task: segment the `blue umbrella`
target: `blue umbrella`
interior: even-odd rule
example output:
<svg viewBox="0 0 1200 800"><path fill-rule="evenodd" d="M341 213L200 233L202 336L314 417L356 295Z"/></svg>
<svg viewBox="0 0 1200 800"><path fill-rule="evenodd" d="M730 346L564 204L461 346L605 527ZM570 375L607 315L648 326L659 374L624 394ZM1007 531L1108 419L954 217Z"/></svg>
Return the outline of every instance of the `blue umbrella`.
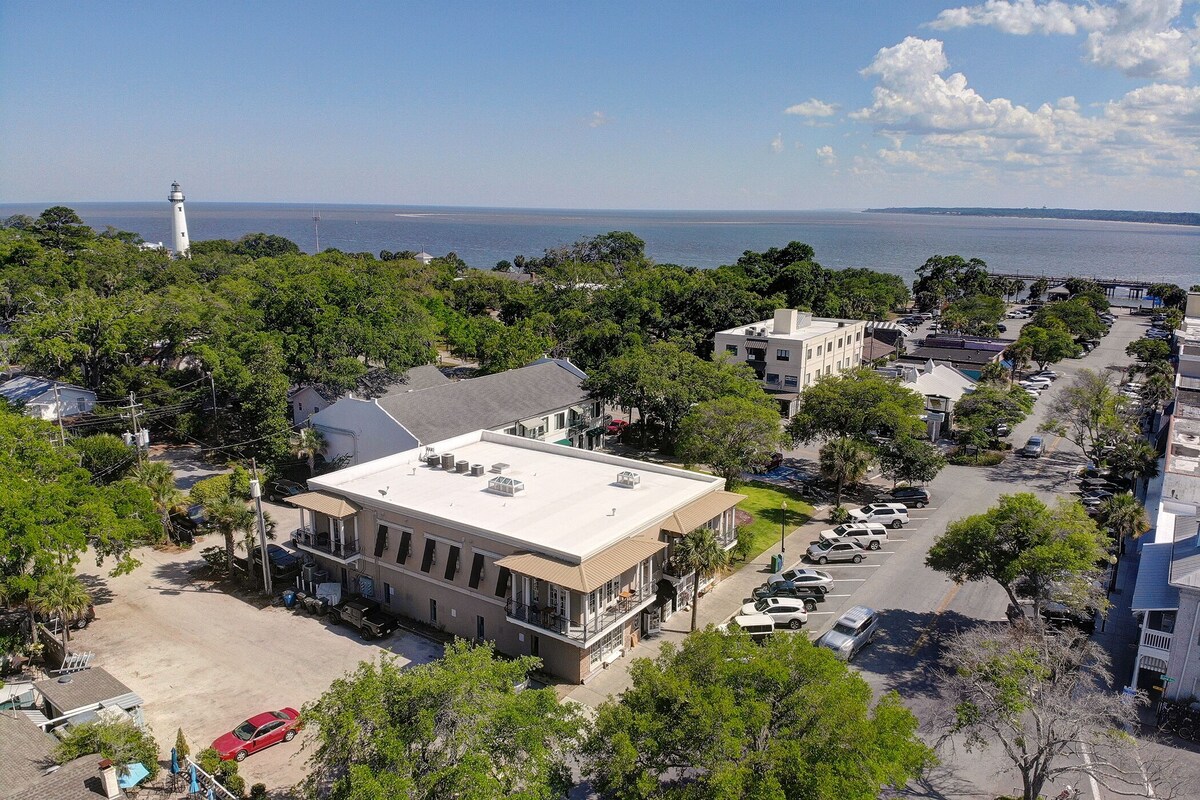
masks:
<svg viewBox="0 0 1200 800"><path fill-rule="evenodd" d="M177 775L180 771L180 767L177 752L175 748L171 748L171 752L170 771L172 775Z"/></svg>
<svg viewBox="0 0 1200 800"><path fill-rule="evenodd" d="M200 789L197 777L196 768L193 763L190 767L190 787L189 792L194 795L199 793Z"/></svg>
<svg viewBox="0 0 1200 800"><path fill-rule="evenodd" d="M215 800L214 791L212 787L210 786L208 790L208 795L207 800Z"/></svg>

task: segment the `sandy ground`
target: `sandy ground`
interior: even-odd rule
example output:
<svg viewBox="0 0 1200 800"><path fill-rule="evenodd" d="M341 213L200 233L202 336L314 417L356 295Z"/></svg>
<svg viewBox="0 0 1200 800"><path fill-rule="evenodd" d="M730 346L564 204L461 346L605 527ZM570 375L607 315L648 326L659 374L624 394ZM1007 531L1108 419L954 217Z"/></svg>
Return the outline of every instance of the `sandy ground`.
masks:
<svg viewBox="0 0 1200 800"><path fill-rule="evenodd" d="M144 564L130 575L112 578L85 557L80 572L93 588L98 620L74 637L72 650L95 652L96 661L145 699L144 714L167 758L181 725L194 753L253 713L289 706L298 708L320 696L332 681L383 652L378 644L364 642L353 629L331 627L316 618L262 605L262 601L196 577L205 574L199 550L220 540L210 533L190 551L170 552L146 549L137 554ZM261 781L272 789L293 785L304 776L303 736L249 757L239 768L248 786ZM381 644L405 662L425 662L440 656L441 647L417 636L398 632Z"/></svg>

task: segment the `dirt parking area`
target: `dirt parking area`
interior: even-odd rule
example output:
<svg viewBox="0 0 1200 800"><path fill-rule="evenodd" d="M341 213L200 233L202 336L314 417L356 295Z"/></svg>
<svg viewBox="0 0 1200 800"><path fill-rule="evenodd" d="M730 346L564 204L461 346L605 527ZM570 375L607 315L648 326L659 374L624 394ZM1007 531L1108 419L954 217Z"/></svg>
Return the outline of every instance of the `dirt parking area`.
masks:
<svg viewBox="0 0 1200 800"><path fill-rule="evenodd" d="M266 605L258 598L230 592L202 577L206 572L198 550L221 542L209 533L191 551L171 552L145 549L137 554L143 565L130 575L112 578L85 557L80 573L92 586L98 619L74 637L72 650L96 653L95 664L106 668L145 700L144 713L166 758L181 726L195 753L252 714L288 706L298 708L320 696L333 680L355 669L361 661L375 659L385 648L405 663L425 663L441 656L441 645L402 631L379 643L366 643L351 629L330 627L321 619ZM304 736L250 756L239 768L248 786L261 781L273 790L295 784L304 776L306 755L302 750Z"/></svg>

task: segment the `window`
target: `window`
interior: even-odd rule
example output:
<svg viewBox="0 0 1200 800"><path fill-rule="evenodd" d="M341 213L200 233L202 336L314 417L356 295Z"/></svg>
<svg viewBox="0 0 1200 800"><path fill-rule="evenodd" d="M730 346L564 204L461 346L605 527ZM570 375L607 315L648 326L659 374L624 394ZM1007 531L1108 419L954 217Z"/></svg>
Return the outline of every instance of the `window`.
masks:
<svg viewBox="0 0 1200 800"><path fill-rule="evenodd" d="M798 387L798 380L797 376L787 375L784 378L784 382L783 384L785 388L793 388L793 389Z"/></svg>
<svg viewBox="0 0 1200 800"><path fill-rule="evenodd" d="M297 409L301 411L303 410L303 404L298 402L297 405Z"/></svg>
<svg viewBox="0 0 1200 800"><path fill-rule="evenodd" d="M766 383L771 384L779 384L779 375L774 373L767 373L765 377Z"/></svg>
<svg viewBox="0 0 1200 800"><path fill-rule="evenodd" d="M384 592L383 597L386 604L391 605L394 599L394 589L389 583L385 582L384 585Z"/></svg>
<svg viewBox="0 0 1200 800"><path fill-rule="evenodd" d="M736 357L738 353L738 346L733 344L727 344L725 347L726 352Z"/></svg>
<svg viewBox="0 0 1200 800"><path fill-rule="evenodd" d="M806 349L806 358L810 360L813 356L813 351L811 347Z"/></svg>
<svg viewBox="0 0 1200 800"><path fill-rule="evenodd" d="M809 386L812 381L812 377L811 373L806 373L804 380L804 385Z"/></svg>
<svg viewBox="0 0 1200 800"><path fill-rule="evenodd" d="M862 336L862 332L860 331L855 334L855 340L856 342L861 341Z"/></svg>
<svg viewBox="0 0 1200 800"><path fill-rule="evenodd" d="M824 374L826 375L830 375L831 373L831 368L830 366L826 366L824 370Z"/></svg>
<svg viewBox="0 0 1200 800"><path fill-rule="evenodd" d="M483 616L477 615L477 629L476 638L479 640L485 640L485 621Z"/></svg>
<svg viewBox="0 0 1200 800"><path fill-rule="evenodd" d="M790 361L790 350L786 349L777 349L777 360L782 361Z"/></svg>
<svg viewBox="0 0 1200 800"><path fill-rule="evenodd" d="M437 601L431 597L430 601L430 619L431 623L437 623Z"/></svg>
<svg viewBox="0 0 1200 800"><path fill-rule="evenodd" d="M822 345L818 345L816 349L816 355L819 356L822 354Z"/></svg>
<svg viewBox="0 0 1200 800"><path fill-rule="evenodd" d="M513 426L505 429L504 433L511 435L518 435L518 428L515 426Z"/></svg>
<svg viewBox="0 0 1200 800"><path fill-rule="evenodd" d="M843 347L844 341L842 337L839 337L837 346L839 349Z"/></svg>
<svg viewBox="0 0 1200 800"><path fill-rule="evenodd" d="M555 430L563 430L566 426L566 416L565 412L560 412L555 415Z"/></svg>

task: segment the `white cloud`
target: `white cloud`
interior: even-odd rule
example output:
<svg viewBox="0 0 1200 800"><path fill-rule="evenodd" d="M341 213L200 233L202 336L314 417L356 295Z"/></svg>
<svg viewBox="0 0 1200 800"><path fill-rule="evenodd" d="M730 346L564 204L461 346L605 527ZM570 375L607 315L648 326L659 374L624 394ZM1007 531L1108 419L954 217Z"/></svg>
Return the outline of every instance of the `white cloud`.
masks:
<svg viewBox="0 0 1200 800"><path fill-rule="evenodd" d="M1122 0L1114 4L1074 4L1057 0L1041 3L1030 0L989 0L981 5L944 10L930 25L935 28L948 29L972 26L990 26L1009 34L1026 35L1033 33L1069 35L1084 32L1088 33L1084 48L1085 60L1097 66L1117 69L1129 76L1178 82L1188 80L1193 66L1200 65L1200 22L1193 20L1192 27L1176 26L1183 9L1183 0Z"/></svg>
<svg viewBox="0 0 1200 800"><path fill-rule="evenodd" d="M588 120L588 126L592 128L598 128L610 124L611 120L603 111L593 111Z"/></svg>
<svg viewBox="0 0 1200 800"><path fill-rule="evenodd" d="M782 135L780 132L770 141L770 148L771 152L777 154L783 152L784 146Z"/></svg>
<svg viewBox="0 0 1200 800"><path fill-rule="evenodd" d="M827 103L815 98L812 98L807 101L793 105L785 109L784 113L790 115L794 115L811 118L824 118L832 116L836 113L838 106L834 104Z"/></svg>
<svg viewBox="0 0 1200 800"><path fill-rule="evenodd" d="M910 171L941 174L954 173L980 180L994 180L998 174L1029 174L1050 184L1065 185L1090 177L1121 175L1157 176L1171 181L1200 168L1200 88L1158 83L1133 90L1120 98L1084 111L1072 96L1031 108L1000 98L985 98L972 88L962 73L952 73L941 42L910 37L894 47L881 49L863 75L877 78L872 105L849 114L850 118L870 124L889 144L874 154L874 161L889 172ZM863 173L868 167L856 158L853 170Z"/></svg>
<svg viewBox="0 0 1200 800"><path fill-rule="evenodd" d="M835 166L838 159L833 147L829 145L825 145L816 149L816 155L819 162L824 166Z"/></svg>

